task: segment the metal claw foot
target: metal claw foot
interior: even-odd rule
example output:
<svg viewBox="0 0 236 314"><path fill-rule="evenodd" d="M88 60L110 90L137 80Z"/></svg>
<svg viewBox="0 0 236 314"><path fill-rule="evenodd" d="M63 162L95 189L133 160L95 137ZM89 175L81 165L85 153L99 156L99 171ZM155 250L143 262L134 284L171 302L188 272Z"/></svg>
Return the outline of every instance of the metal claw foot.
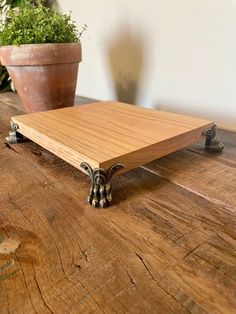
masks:
<svg viewBox="0 0 236 314"><path fill-rule="evenodd" d="M23 142L25 139L23 135L18 132L17 133L18 128L19 128L17 124L12 121L10 123L10 129L8 137L6 137L6 142L9 144L13 144Z"/></svg>
<svg viewBox="0 0 236 314"><path fill-rule="evenodd" d="M206 129L208 130L203 131L203 134L206 138L205 147L206 151L215 152L221 152L224 148L224 146L217 137L216 134L216 125L213 125L212 128Z"/></svg>
<svg viewBox="0 0 236 314"><path fill-rule="evenodd" d="M107 170L106 170L102 168L98 168L92 169L90 165L84 162L80 164L80 166L91 179L91 185L89 194L88 199L88 203L92 205L94 207L98 207L103 208L107 206L111 203L112 199L112 194L111 179L114 174L123 168L124 168L124 164L117 163Z"/></svg>

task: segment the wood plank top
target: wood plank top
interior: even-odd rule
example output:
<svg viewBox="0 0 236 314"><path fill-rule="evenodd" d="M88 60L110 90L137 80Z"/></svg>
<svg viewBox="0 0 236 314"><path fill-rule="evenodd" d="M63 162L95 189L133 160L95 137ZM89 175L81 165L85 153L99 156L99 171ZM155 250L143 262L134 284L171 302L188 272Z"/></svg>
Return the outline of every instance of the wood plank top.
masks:
<svg viewBox="0 0 236 314"><path fill-rule="evenodd" d="M235 313L236 301L236 133L218 130L218 135L225 145L224 152L216 155L205 151L197 144L157 160L141 168L135 169L124 175L113 178L114 188L114 203L110 208L103 210L92 210L86 201L89 178L83 173L33 142L14 145L4 145L4 138L8 132L10 117L23 113L19 109L20 104L16 94L0 94L0 181L0 314L44 313L69 314L105 313L120 314L176 314Z"/></svg>
<svg viewBox="0 0 236 314"><path fill-rule="evenodd" d="M88 162L93 167L99 167L108 168L116 162L122 162L125 166L125 171L138 166L191 144L200 140L201 136L203 130L213 125L212 121L194 118L178 114L142 108L122 103L108 101L106 102L98 102L81 106L24 115L13 117L13 121L17 123L19 127L19 132L55 154L76 167L80 169L80 163L84 161Z"/></svg>

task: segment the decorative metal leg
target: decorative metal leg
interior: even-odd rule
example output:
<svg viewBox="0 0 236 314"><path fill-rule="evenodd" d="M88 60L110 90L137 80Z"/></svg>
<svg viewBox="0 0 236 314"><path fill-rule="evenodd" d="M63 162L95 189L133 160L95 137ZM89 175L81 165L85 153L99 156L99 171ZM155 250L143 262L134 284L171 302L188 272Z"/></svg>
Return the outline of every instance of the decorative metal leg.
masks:
<svg viewBox="0 0 236 314"><path fill-rule="evenodd" d="M87 163L84 162L80 164L80 166L88 175L91 179L91 185L89 194L88 199L89 204L90 204L94 207L98 207L103 208L107 206L111 203L112 199L112 194L111 179L115 172L116 172L120 170L125 167L124 166L123 164L118 163L112 166L110 169L106 170L102 168L98 168L92 169L92 167Z"/></svg>
<svg viewBox="0 0 236 314"><path fill-rule="evenodd" d="M8 137L6 137L6 142L9 144L13 144L25 141L25 139L23 135L18 132L17 131L18 127L19 128L17 124L12 121L10 123L10 129Z"/></svg>
<svg viewBox="0 0 236 314"><path fill-rule="evenodd" d="M217 137L216 134L216 125L213 125L212 128L206 129L208 130L203 131L203 134L206 138L205 147L206 151L217 152L221 152L224 148L224 146Z"/></svg>

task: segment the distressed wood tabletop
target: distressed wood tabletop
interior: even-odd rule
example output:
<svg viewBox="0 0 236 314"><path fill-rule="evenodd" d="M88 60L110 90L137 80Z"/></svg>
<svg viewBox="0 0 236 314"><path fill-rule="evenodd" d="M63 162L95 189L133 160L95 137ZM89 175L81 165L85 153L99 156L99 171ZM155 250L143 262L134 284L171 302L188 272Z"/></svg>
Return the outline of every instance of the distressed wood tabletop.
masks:
<svg viewBox="0 0 236 314"><path fill-rule="evenodd" d="M5 146L4 139L8 132L10 117L23 113L18 97L14 94L0 94L0 313L152 313L235 313L236 305L236 134L219 130L218 134L225 145L224 153L214 154L205 152L203 143L191 146L113 179L115 192L113 205L106 209L93 209L85 202L89 180L86 175L32 142ZM79 98L79 102L92 102L90 100Z"/></svg>

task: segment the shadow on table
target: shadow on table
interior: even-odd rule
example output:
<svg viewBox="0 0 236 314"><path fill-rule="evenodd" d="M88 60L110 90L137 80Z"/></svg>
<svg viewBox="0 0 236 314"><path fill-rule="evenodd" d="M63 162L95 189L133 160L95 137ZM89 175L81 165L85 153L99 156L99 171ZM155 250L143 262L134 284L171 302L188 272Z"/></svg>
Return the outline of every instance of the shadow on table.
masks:
<svg viewBox="0 0 236 314"><path fill-rule="evenodd" d="M168 181L155 174L152 173L146 169L139 167L119 176L114 176L112 181L113 187L113 200L112 205L119 206L126 208L128 206L133 206L137 207L141 204L143 199L151 198L152 194L158 194L159 189L164 187L165 185L170 183Z"/></svg>

